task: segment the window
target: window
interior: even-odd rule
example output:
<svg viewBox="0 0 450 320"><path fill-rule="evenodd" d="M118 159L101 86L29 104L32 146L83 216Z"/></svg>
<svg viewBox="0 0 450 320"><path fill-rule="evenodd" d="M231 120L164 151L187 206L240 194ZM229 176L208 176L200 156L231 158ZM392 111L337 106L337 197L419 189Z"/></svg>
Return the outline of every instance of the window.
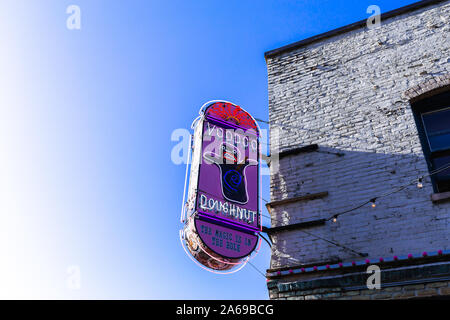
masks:
<svg viewBox="0 0 450 320"><path fill-rule="evenodd" d="M450 107L448 107L443 109L424 113L421 114L423 123L431 152L434 152L443 150L450 149Z"/></svg>
<svg viewBox="0 0 450 320"><path fill-rule="evenodd" d="M424 153L430 171L431 171L450 165L450 91L447 91L419 101L412 104L416 122ZM435 192L446 192L450 191L450 168L432 176L433 187Z"/></svg>

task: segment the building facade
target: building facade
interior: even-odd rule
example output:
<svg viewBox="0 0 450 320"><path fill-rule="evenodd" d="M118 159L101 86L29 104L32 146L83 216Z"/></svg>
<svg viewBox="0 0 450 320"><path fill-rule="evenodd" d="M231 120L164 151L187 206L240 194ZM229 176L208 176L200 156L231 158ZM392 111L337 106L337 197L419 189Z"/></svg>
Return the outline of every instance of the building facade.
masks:
<svg viewBox="0 0 450 320"><path fill-rule="evenodd" d="M268 73L270 136L272 146L271 177L271 201L267 205L273 226L266 230L273 242L270 268L267 272L270 299L387 299L450 296L450 169L444 169L450 162L450 1L428 0L382 14L379 27L370 28L362 21L266 53Z"/></svg>

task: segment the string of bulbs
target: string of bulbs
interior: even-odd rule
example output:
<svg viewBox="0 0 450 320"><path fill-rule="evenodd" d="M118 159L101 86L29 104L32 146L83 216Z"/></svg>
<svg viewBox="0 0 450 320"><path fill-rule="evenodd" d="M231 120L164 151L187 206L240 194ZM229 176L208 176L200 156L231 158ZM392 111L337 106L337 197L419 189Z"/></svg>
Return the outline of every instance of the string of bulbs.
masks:
<svg viewBox="0 0 450 320"><path fill-rule="evenodd" d="M371 207L374 208L376 207L376 200L399 192L411 185L417 183L417 187L422 190L423 186L423 180L427 177L437 174L446 170L450 168L450 163L427 174L425 174L415 179L410 182L399 187L391 191L375 197L368 200L357 206L347 210L334 214L326 220L328 221L331 220L335 223L337 222L337 218L342 215L356 210L370 203ZM366 257L368 255L366 253L362 253L343 245L333 241L324 238L303 230L298 231L316 238L327 242L335 246L340 247L346 250L357 254L362 257ZM264 237L260 233L259 236L271 247L272 247L271 243ZM271 219L273 219L272 217L265 215L261 213L261 216ZM268 201L258 195L259 198L268 203ZM199 191L212 195L210 193L199 189ZM282 222L277 219L274 219L276 222ZM257 267L253 266L255 269Z"/></svg>
<svg viewBox="0 0 450 320"><path fill-rule="evenodd" d="M352 208L332 215L328 219L327 217L326 221L332 220L335 224L338 217L344 214L349 213L361 208L369 203L372 208L376 208L376 202L377 200L399 192L403 190L412 184L416 184L419 189L423 189L423 182L426 177L429 177L444 171L450 168L450 163L442 167L432 171L430 173L422 175L408 183L401 186L389 192L379 195ZM300 229L301 232L314 237L322 240L334 245L350 251L364 257L368 254L356 251L348 247L342 245L336 242L326 239ZM297 129L305 131L316 131L313 129L308 129L300 127L294 126L288 126L273 122L266 121L261 119L255 118L255 120L265 123L269 125L274 124L278 126L283 127L290 129ZM267 242L267 244L271 247L270 242L266 238L261 235L258 235ZM339 135L340 137L361 140L354 137L345 136ZM261 213L261 216L271 219L273 219L272 217L265 215ZM259 199L260 198L267 203L269 202L258 195ZM258 272L262 274L255 266L253 266ZM208 193L203 190L198 190L203 192ZM280 220L275 219L276 221L281 222Z"/></svg>
<svg viewBox="0 0 450 320"><path fill-rule="evenodd" d="M423 182L426 177L432 176L448 169L450 169L450 163L448 164L430 172L430 173L422 175L408 183L401 186L391 191L378 196L374 197L369 200L364 202L357 206L347 210L334 214L326 220L332 220L333 222L337 222L337 218L342 215L356 210L368 204L373 208L377 207L376 206L376 201L381 198L383 198L403 190L412 184L416 184L419 189L423 189Z"/></svg>
<svg viewBox="0 0 450 320"><path fill-rule="evenodd" d="M422 190L423 186L423 182L425 178L439 173L444 171L450 168L450 163L448 164L428 173L421 176L415 179L410 182L399 187L390 192L385 193L381 195L374 197L369 200L364 202L359 205L352 208L332 215L326 219L327 221L332 220L335 222L337 221L337 217L344 214L354 211L370 203L371 207L376 208L376 201L380 198L386 197L393 194L401 191L413 184L417 183L417 187ZM265 203L269 203L269 201L261 197L260 197ZM264 215L263 216L273 219L268 216ZM275 221L282 222L277 220Z"/></svg>
<svg viewBox="0 0 450 320"><path fill-rule="evenodd" d="M347 210L332 215L330 218L326 219L327 221L332 220L335 224L339 216L356 210L370 203L371 207L374 208L376 207L376 200L380 198L386 197L393 194L401 191L413 184L417 183L417 187L422 190L423 186L423 180L427 177L437 174L446 170L450 168L450 163L427 174L425 174L415 179L410 182L399 187L390 192L388 192L373 198L357 206ZM298 230L301 232L314 237L322 240L339 247L357 254L362 257L366 257L368 253L362 253L345 246L333 241L320 237L309 232L302 230ZM261 215L267 218L272 219L272 217L265 215L261 213ZM267 203L269 202L261 197L261 199ZM282 223L279 219L273 219L276 221ZM264 239L267 243L269 242L265 239ZM270 248L272 246L269 244Z"/></svg>
<svg viewBox="0 0 450 320"><path fill-rule="evenodd" d="M450 163L426 174L422 175L406 184L403 185L391 191L377 196L356 206L341 212L331 215L326 221L332 220L336 224L338 217L344 214L352 212L363 207L368 204L375 209L377 200L399 192L403 190L412 184L416 184L419 189L423 189L423 182L426 177L429 177L444 171L450 168ZM310 233L303 230L299 230L302 232L309 235L327 242L334 245L353 252L361 256L366 256L366 254L356 251L348 247L342 245L336 242L326 239ZM272 247L268 240L260 235L270 247ZM272 217L265 215L261 213L261 216L271 219L273 219ZM270 202L258 195L259 198L267 203ZM204 190L198 190L207 194L212 195L208 192ZM282 223L280 220L274 219L276 221Z"/></svg>
<svg viewBox="0 0 450 320"><path fill-rule="evenodd" d="M327 219L327 221L331 220L336 223L338 217L344 214L349 213L361 208L366 205L370 203L371 207L374 208L376 207L376 201L381 198L386 197L393 194L401 191L416 182L419 189L423 188L423 180L427 177L437 174L450 168L450 164L449 164L426 174L425 174L415 179L410 182L399 187L391 191L375 197L356 206L341 212L332 215ZM299 129L305 131L314 131L314 129L308 129L300 127L283 125L275 122L269 123L271 122L260 119L254 119L269 125L274 124L278 126L287 128L288 129ZM333 242L326 239L321 239L338 246L347 249L358 254L362 256L366 254L358 252L354 250ZM344 138L351 138L356 139L355 137L351 137L339 135ZM262 214L261 215L271 219L273 218ZM267 203L269 202L263 198L261 199ZM299 230L307 234L310 234L303 230ZM320 238L314 235L316 238ZM276 219L274 220L281 222Z"/></svg>
<svg viewBox="0 0 450 320"><path fill-rule="evenodd" d="M350 251L362 257L366 257L367 255L366 253L362 253L343 245L337 242L318 236L315 234L308 232L304 230L298 230L298 231L318 239L322 240L335 246L340 247L348 251ZM260 214L264 217L271 219L273 219L272 217L262 214ZM280 221L274 218L275 221L280 222L282 221ZM271 247L270 243L269 246Z"/></svg>
<svg viewBox="0 0 450 320"><path fill-rule="evenodd" d="M299 230L299 231L315 238L318 239L322 240L331 244L335 246L340 247L348 251L350 251L359 255L362 257L366 257L368 255L367 254L359 252L343 245L336 242L316 235L309 232L303 230ZM272 247L272 244L263 236L259 233L258 236L262 238L269 246L270 247ZM272 219L278 222L282 223L282 222L278 220L266 215L260 212L261 216L262 216L272 220ZM202 192L211 196L215 196L214 195L208 192L201 189L196 189L201 192ZM266 202L268 202L268 201L258 195L259 198ZM268 232L263 232L266 233Z"/></svg>
<svg viewBox="0 0 450 320"><path fill-rule="evenodd" d="M446 170L450 168L450 163L442 167L432 171L430 173L422 175L408 183L397 188L390 192L374 197L369 200L364 202L357 206L347 210L331 215L326 221L332 220L333 222L337 222L337 218L342 215L356 210L368 204L370 204L372 208L376 208L376 201L380 198L386 197L393 194L401 191L411 185L417 183L417 187L420 189L423 188L423 182L425 178L439 173ZM275 125L284 128L294 130L310 131L315 132L319 132L321 131L310 128L305 128L293 125L287 125L278 123L273 121L271 122L262 119L256 118L254 120L265 123L269 125ZM363 140L353 137L337 134L339 137L346 138L363 141ZM268 201L262 198L267 204Z"/></svg>
<svg viewBox="0 0 450 320"><path fill-rule="evenodd" d="M372 208L376 208L376 200L380 198L388 196L401 191L413 184L416 183L418 188L421 189L423 188L423 181L426 177L431 176L440 172L450 169L450 164L449 164L424 175L423 175L418 178L391 191L370 199L359 205L350 209L332 215L330 218L326 219L327 221L332 220L335 224L339 216L356 210L370 203ZM311 233L307 232L303 230L298 230L301 232L325 241L334 245L353 252L363 257L367 256L367 254L356 251L348 247L342 245L336 242L326 239L320 237ZM272 219L278 222L283 223L279 220L261 213L261 215L267 218ZM261 197L262 200L268 203L268 201Z"/></svg>

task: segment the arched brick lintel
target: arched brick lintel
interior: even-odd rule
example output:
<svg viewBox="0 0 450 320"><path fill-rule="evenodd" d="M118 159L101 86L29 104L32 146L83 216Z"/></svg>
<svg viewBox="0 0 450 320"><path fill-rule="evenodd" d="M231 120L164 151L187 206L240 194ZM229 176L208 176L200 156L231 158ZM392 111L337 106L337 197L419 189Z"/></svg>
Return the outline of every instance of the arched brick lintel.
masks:
<svg viewBox="0 0 450 320"><path fill-rule="evenodd" d="M443 75L432 78L413 87L404 92L404 96L411 102L414 102L435 94L448 90L450 87L450 74Z"/></svg>

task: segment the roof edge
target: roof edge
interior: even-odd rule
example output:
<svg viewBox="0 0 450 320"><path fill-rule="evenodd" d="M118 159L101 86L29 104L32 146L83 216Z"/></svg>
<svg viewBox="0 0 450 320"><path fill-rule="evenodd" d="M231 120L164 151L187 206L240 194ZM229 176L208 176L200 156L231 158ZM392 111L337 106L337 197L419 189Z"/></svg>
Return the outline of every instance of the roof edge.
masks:
<svg viewBox="0 0 450 320"><path fill-rule="evenodd" d="M266 59L303 47L309 44L329 38L351 31L355 30L366 25L367 18L354 23L323 33L302 40L268 51L264 55ZM386 19L400 15L423 8L431 5L441 3L449 0L422 0L424 1L419 1L406 6L401 7L381 14L381 20Z"/></svg>

